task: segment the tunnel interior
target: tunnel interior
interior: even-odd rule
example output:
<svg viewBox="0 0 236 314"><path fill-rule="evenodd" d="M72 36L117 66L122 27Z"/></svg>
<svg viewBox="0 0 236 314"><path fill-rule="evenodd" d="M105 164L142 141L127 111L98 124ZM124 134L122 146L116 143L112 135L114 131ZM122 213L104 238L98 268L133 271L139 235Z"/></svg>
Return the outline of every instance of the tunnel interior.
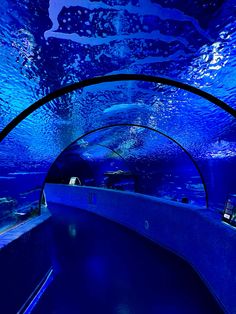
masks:
<svg viewBox="0 0 236 314"><path fill-rule="evenodd" d="M214 102L188 90L188 85L184 85L185 89L161 83L153 77L137 78L124 76L122 81L118 75L113 82L107 81L106 75L93 84L80 88L75 84L69 86L70 91L63 91L63 96L53 93L32 105L28 115L28 109L22 112L27 116L18 122L1 142L2 193L1 212L3 225L7 225L4 221L14 224L23 211L35 213L39 213L39 201L44 182L50 169L50 176L58 176L61 172L54 167L54 174L51 166L57 157L70 167L71 161L67 163L66 158L78 159L77 168L82 161L88 166L92 181L93 171L98 176L104 166L110 172L109 166L114 158L114 164L119 161L127 166L139 182L137 192L178 200L184 199L217 212L222 212L228 194L234 192L236 178L234 165L236 156L234 136L235 132L235 118L231 111L231 107L222 108ZM64 149L74 143L69 149ZM3 131L7 130L10 123ZM98 182L98 187L103 184Z"/></svg>
<svg viewBox="0 0 236 314"><path fill-rule="evenodd" d="M161 212L168 212L175 234L167 233L167 242L176 240L175 245L208 276L227 309L236 308L230 287L236 287L233 260L234 227L222 223L222 215L228 203L235 199L235 226L236 222L236 65L236 0L191 1L167 0L34 0L10 1L2 0L0 6L0 226L0 245L5 246L8 233L15 230L29 226L32 221L40 221L36 234L48 218L46 189L47 185L62 191L74 191L78 184L77 193L100 193L106 200L107 194L117 200L125 200L119 208L120 213L108 211L132 222L141 234L153 236L158 243L159 230L165 233L169 225L160 224L156 234L151 227L151 216L158 225L162 220ZM141 199L143 203L154 202L155 213L149 207L123 214L123 203ZM217 263L222 264L222 271L228 284L221 287L221 272L214 276L217 271ZM75 227L69 227L69 237L72 244ZM36 236L39 247L44 246L42 238ZM198 249L187 245L190 238ZM27 254L35 250L31 241ZM30 235L22 240L22 245L31 239ZM190 231L183 235L182 224ZM93 196L89 200L93 208ZM145 218L146 211L151 214ZM158 202L163 206L155 207Z"/></svg>
<svg viewBox="0 0 236 314"><path fill-rule="evenodd" d="M192 201L204 206L202 183L204 188L206 208L216 211L222 211L228 195L235 192L235 154L236 149L235 134L235 88L234 84L235 62L235 4L233 0L197 1L119 1L85 1L81 3L74 1L36 1L33 6L25 0L14 4L5 0L1 4L1 83L1 118L0 123L1 137L0 160L1 164L0 191L0 223L3 228L17 223L18 212L28 208L36 214L43 184L51 165L65 148L82 136L101 127L118 124L131 124L149 127L169 137L170 141L165 137L138 127L130 128L130 132L126 131L127 140L116 133L112 141L112 129L102 131L108 135L95 148L91 142L89 150L95 153L93 161L108 158L106 168L113 158L118 162L119 157L100 146L107 142L108 148L121 150L123 160L134 170L147 171L147 176L153 176L146 191L139 183L139 191L175 199L182 197L173 192L172 186L188 189L200 197ZM120 74L150 75L163 78L162 80L122 79L109 82L105 80L58 92L60 88L99 76ZM166 180L166 193L155 191L159 179L151 173L166 168L166 179L173 171L176 180ZM198 173L193 181L186 181L194 167L183 161L189 157L179 157L173 140L180 145L192 160ZM79 157L74 146L73 158L78 157L78 163L89 164L86 158ZM42 103L21 117L22 113L44 98ZM227 107L216 106L214 96ZM165 82L165 77L176 82L170 84ZM140 165L147 158L150 165ZM204 91L209 97L205 99ZM186 90L183 84L189 85ZM142 174L142 182L146 182ZM200 173L201 182L197 177Z"/></svg>
<svg viewBox="0 0 236 314"><path fill-rule="evenodd" d="M85 136L71 145L59 156L51 167L47 177L46 182L51 183L59 183L68 184L71 177L78 177L81 184L85 186L92 186L104 188L108 188L145 194L169 199L177 201L191 203L200 206L206 206L206 197L204 187L198 169L182 148L165 136L151 129L139 126L132 125L107 127L89 134Z"/></svg>

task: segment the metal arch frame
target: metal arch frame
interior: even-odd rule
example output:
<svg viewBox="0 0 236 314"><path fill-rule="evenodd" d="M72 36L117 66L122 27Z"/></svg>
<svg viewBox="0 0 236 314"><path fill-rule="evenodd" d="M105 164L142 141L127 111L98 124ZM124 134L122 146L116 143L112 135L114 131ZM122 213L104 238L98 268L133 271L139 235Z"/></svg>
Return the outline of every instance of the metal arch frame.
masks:
<svg viewBox="0 0 236 314"><path fill-rule="evenodd" d="M93 146L100 146L105 148L109 150L119 157L123 160L126 165L127 163L125 159L121 154L117 152L113 149L105 145L96 143L97 144L93 144ZM77 142L80 139L74 141L65 148L56 159L70 146ZM86 159L84 159L81 157L84 161ZM53 162L54 163L56 160Z"/></svg>
<svg viewBox="0 0 236 314"><path fill-rule="evenodd" d="M89 86L96 85L101 83L121 81L143 81L155 83L160 83L164 85L167 85L182 89L199 96L209 101L222 109L227 112L231 115L236 118L236 111L224 102L209 93L187 84L167 78L157 76L153 76L141 74L117 74L115 75L111 75L96 77L85 80L78 82L72 84L64 87L49 94L37 101L24 110L9 123L0 133L0 142L23 120L29 115L36 110L48 102L53 100L70 92Z"/></svg>
<svg viewBox="0 0 236 314"><path fill-rule="evenodd" d="M102 144L93 144L95 145L103 147L108 149L116 155L120 157L124 162L127 166L127 163L124 157L119 153L118 154L116 150L114 150L114 149Z"/></svg>
<svg viewBox="0 0 236 314"><path fill-rule="evenodd" d="M171 141L173 142L184 151L189 158L191 160L200 176L204 188L206 203L206 208L208 208L209 202L208 196L208 192L204 177L197 163L190 153L179 143L174 139L161 131L148 126L146 126L139 124L134 124L122 123L120 124L113 124L100 127L92 130L85 133L79 137L64 149L51 165L48 171L49 172L57 158L71 145L72 145L83 138L95 132L110 128L115 127L127 126L132 127L132 126L139 127L152 131L153 131L167 138ZM42 186L39 202L39 208L41 211L41 200L46 182L47 176L46 176Z"/></svg>
<svg viewBox="0 0 236 314"><path fill-rule="evenodd" d="M132 174L133 175L134 175L132 170L130 168L127 161L126 160L122 155L115 150L105 145L96 143L97 144L93 144L94 146L98 146L103 147L109 150L122 159L124 163L125 163L129 170ZM72 144L74 143L70 144L70 145L74 145Z"/></svg>
<svg viewBox="0 0 236 314"><path fill-rule="evenodd" d="M127 163L125 159L121 154L117 152L113 149L105 145L96 143L97 144L93 144L93 146L99 146L105 148L109 150L122 159L127 166ZM70 146L77 142L80 139L78 139L74 141L65 148L56 159ZM54 164L54 163L56 160L52 163ZM85 160L84 158L83 160ZM51 167L50 168L51 170Z"/></svg>
<svg viewBox="0 0 236 314"><path fill-rule="evenodd" d="M67 149L79 140L82 138L78 138L78 139L69 144L65 149L63 149L53 162L50 167L48 171L44 181L45 181L47 181L48 175L51 169L59 157L63 154L66 149ZM111 148L105 145L96 143L97 144L93 144L93 146L100 146L105 148L109 150L122 159L127 166L127 163L124 157L120 154ZM87 161L83 158L82 158L80 154L78 154L82 160ZM45 183L45 182L43 184L44 187ZM91 166L90 169L92 169ZM86 136L85 134L84 136ZM43 195L43 192L42 193Z"/></svg>
<svg viewBox="0 0 236 314"><path fill-rule="evenodd" d="M9 123L0 133L0 142L2 142L7 135L22 121L28 116L36 110L48 102L53 100L68 93L85 87L107 82L128 81L142 81L158 83L165 85L171 86L185 90L189 92L197 95L209 101L222 109L231 115L236 118L236 111L224 102L212 95L208 93L190 85L177 81L167 78L156 76L152 76L141 74L117 74L115 75L111 75L96 77L85 80L71 84L53 92L37 101L24 110ZM205 191L207 191L205 182L200 170L197 164L190 154L181 146L182 149L186 152L189 157L193 162L199 173L203 183ZM208 195L206 192L206 202L208 208ZM174 142L179 145L175 140ZM166 135L166 137L171 138Z"/></svg>
<svg viewBox="0 0 236 314"><path fill-rule="evenodd" d="M126 163L126 161L124 157L119 153L117 152L113 149L103 144L101 144L95 143L97 144L92 144L95 145L100 146L108 149L113 152L113 153L117 155Z"/></svg>

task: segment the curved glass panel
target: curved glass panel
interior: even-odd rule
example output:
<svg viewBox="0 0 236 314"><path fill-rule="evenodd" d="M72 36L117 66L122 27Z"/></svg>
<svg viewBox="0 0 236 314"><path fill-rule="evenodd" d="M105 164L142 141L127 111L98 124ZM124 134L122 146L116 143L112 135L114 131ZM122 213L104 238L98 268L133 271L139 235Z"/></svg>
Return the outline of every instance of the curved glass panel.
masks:
<svg viewBox="0 0 236 314"><path fill-rule="evenodd" d="M63 86L91 77L117 73L138 73L168 77L191 84L220 98L230 106L236 108L235 89L235 76L236 8L234 0L194 1L183 1L117 0L113 1L37 0L33 4L27 0L17 1L2 0L0 6L0 79L1 83L0 100L0 130L33 102ZM161 131L180 143L195 159L204 175L209 194L210 207L221 209L228 193L235 193L236 178L235 155L236 128L234 119L220 109L199 97L182 90L157 84L132 81L102 84L71 93L52 101L33 113L8 135L0 145L0 216L7 220L15 219L14 213L28 206L30 211L38 212L35 205L39 194L39 189L51 164L64 148L87 132L105 125L120 123L130 123L147 126ZM146 153L150 152L152 147L148 147ZM162 148L163 156L167 153Z"/></svg>
<svg viewBox="0 0 236 314"><path fill-rule="evenodd" d="M127 1L121 0L109 1L41 0L36 0L33 4L27 0L10 1L2 0L0 6L0 30L1 48L0 52L1 108L1 116L0 125L1 129L26 107L44 95L70 83L90 77L120 72L149 74L166 76L192 84L217 96L235 108L235 82L230 78L235 77L235 54L236 24L235 20L236 10L234 0L195 1L166 1L162 0L158 1L143 0Z"/></svg>
<svg viewBox="0 0 236 314"><path fill-rule="evenodd" d="M26 194L30 190L36 189L42 182L50 165L65 147L86 133L100 127L118 124L128 124L143 125L160 131L171 137L189 152L198 164L204 176L209 193L209 203L212 208L222 209L228 193L233 193L236 176L233 175L236 152L235 131L235 119L215 105L191 93L172 87L139 81L122 81L124 82L103 83L72 92L56 99L39 108L19 124L2 142L0 151L1 171L4 177L2 182L3 186L10 175L17 171L31 173L40 173L45 172L44 176L37 175L38 182L30 175L26 175L24 179L27 183ZM1 199L9 198L16 194L12 178L11 184L7 193L1 191ZM168 146L164 146L158 150L162 156L168 156ZM144 147L146 154L150 154L153 145L151 138L148 145ZM145 132L139 131L136 135L141 142ZM128 150L125 150L123 157L127 158ZM32 202L25 198L27 204ZM221 185L224 179L224 186ZM28 189L28 184L32 185ZM21 186L24 186L23 180Z"/></svg>
<svg viewBox="0 0 236 314"><path fill-rule="evenodd" d="M47 182L62 183L58 178L58 172L60 177L67 178L67 184L70 176L84 177L84 161L85 159L93 170L94 181L84 181L82 185L89 185L106 188L110 188L125 191L130 191L169 199L181 202L189 203L201 206L206 206L206 197L203 184L199 173L192 161L182 148L168 138L152 130L132 125L133 126L119 126L109 127L95 132L84 137L65 150L56 161L51 168ZM58 167L63 163L63 166Z"/></svg>
<svg viewBox="0 0 236 314"><path fill-rule="evenodd" d="M81 185L92 186L105 187L104 180L104 172L114 172L122 169L122 171L129 172L129 168L126 161L122 156L111 149L105 146L102 143L98 144L94 143L90 146L86 140L81 139L78 143L73 144L63 151L53 164L50 169L46 179L48 183L59 183L68 184L73 176L79 179Z"/></svg>

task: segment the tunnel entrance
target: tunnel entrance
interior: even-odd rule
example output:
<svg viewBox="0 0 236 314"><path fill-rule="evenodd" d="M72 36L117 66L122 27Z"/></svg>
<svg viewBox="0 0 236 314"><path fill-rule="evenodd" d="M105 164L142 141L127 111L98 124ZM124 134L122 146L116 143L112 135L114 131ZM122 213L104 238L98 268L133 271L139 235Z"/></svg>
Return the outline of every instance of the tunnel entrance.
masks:
<svg viewBox="0 0 236 314"><path fill-rule="evenodd" d="M200 206L208 206L207 190L204 178L197 164L191 154L182 147L179 143L169 136L158 130L146 126L134 124L117 124L115 125L105 126L88 132L80 137L62 152L53 163L48 173L45 183L50 183L69 184L70 177L80 177L82 185L135 192L164 198L185 203L191 203ZM184 161L185 167L185 172L181 165ZM154 148L150 151L151 145Z"/></svg>

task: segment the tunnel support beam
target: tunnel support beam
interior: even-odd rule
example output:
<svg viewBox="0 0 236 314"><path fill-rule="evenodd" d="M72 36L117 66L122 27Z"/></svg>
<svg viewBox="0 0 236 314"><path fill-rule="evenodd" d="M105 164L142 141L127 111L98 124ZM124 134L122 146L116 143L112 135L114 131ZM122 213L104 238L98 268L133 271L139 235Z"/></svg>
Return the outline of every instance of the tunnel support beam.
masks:
<svg viewBox="0 0 236 314"><path fill-rule="evenodd" d="M162 83L160 84L171 86L185 90L191 93L199 96L209 101L222 109L227 112L231 115L236 118L236 111L224 102L209 93L208 93L193 86L174 80L173 79L155 76L151 76L142 74L116 74L114 75L109 75L100 77L96 77L85 80L78 82L72 84L64 87L49 94L37 101L31 105L23 111L17 116L1 131L0 136L0 142L22 121L28 116L36 110L48 102L53 100L66 94L82 88L90 86L108 82L127 81L143 81L157 83Z"/></svg>
<svg viewBox="0 0 236 314"><path fill-rule="evenodd" d="M125 123L121 124L115 124L103 126L99 128L90 131L82 135L69 145L72 145L78 141L91 134L95 132L114 127L120 127L124 126L133 127L138 127L146 129L157 133L163 136L173 142L179 147L180 147L183 152L187 155L195 167L201 179L204 188L206 201L206 205L207 209L209 205L209 200L207 186L203 175L197 163L191 154L177 141L173 138L161 131L157 129L151 128L152 127L136 124L130 124ZM40 197L40 201L41 199L44 187L46 183L47 178L45 178L45 179ZM49 172L50 170L54 163L50 166ZM114 150L113 152L117 154ZM64 151L68 148L66 148L63 151Z"/></svg>

